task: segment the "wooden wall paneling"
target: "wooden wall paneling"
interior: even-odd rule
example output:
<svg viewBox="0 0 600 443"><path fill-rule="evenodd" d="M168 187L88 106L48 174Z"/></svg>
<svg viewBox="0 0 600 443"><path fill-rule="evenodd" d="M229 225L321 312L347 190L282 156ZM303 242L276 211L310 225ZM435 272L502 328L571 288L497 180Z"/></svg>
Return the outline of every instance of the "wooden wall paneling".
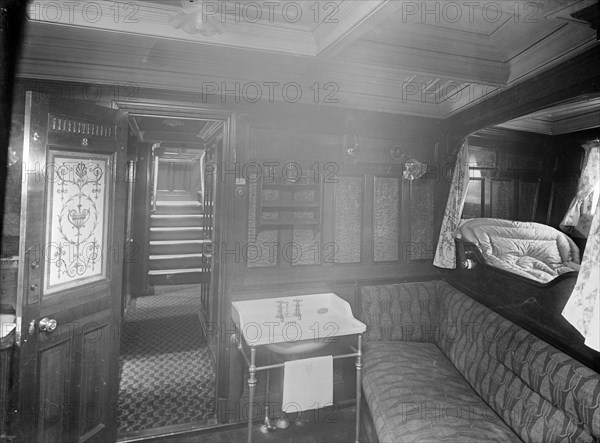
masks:
<svg viewBox="0 0 600 443"><path fill-rule="evenodd" d="M565 178L556 177L552 180L546 223L551 226L558 228L560 223L566 212L574 196L576 195L578 179L565 177Z"/></svg>
<svg viewBox="0 0 600 443"><path fill-rule="evenodd" d="M403 178L401 173L399 177L400 193L398 205L399 206L398 221L399 225L398 234L398 250L400 263L406 263L410 261L412 257L418 253L418 247L414 245L411 238L413 213L412 210L412 182Z"/></svg>
<svg viewBox="0 0 600 443"><path fill-rule="evenodd" d="M363 220L362 224L363 228L363 244L361 262L365 264L372 264L374 255L374 245L372 240L374 236L374 225L373 221L374 207L374 200L372 197L374 194L374 176L371 174L365 174L365 181L364 194L365 196L363 210Z"/></svg>
<svg viewBox="0 0 600 443"><path fill-rule="evenodd" d="M23 165L24 113L24 99L20 96L16 96L13 105L11 120L11 127L9 141L9 148L17 158L15 163L6 166L5 177L4 209L0 217L2 237L0 254L2 257L17 256L19 251L20 216L21 200L22 176L23 168L27 168L27 165Z"/></svg>
<svg viewBox="0 0 600 443"><path fill-rule="evenodd" d="M344 263L345 259L335 260L336 228L336 194L336 183L324 183L323 190L322 226L316 239L311 239L309 233L294 229L284 228L272 231L278 237L269 239L274 243L278 242L283 248L288 243L298 243L300 236L304 235L301 245L314 240L319 241L321 248L320 264L302 263L287 263L280 254L278 263L256 265L249 262L242 269L242 275L235 285L234 298L254 297L257 291L263 294L275 288L279 291L292 285L324 284L329 281L355 281L357 276L361 278L406 275L431 275L432 268L429 262L410 265L402 262L402 249L411 239L410 218L410 203L406 202L405 208L401 207L402 200L408 196L406 188L402 194L402 161L395 164L391 161L390 147L401 143L407 154L431 164L435 158L433 143L425 144L421 136L407 139L406 132L398 129L398 124L391 125L392 119L383 123L379 122L367 131L362 123L351 126L357 133L362 157L356 163L343 161L342 140L345 129L338 127L335 118L326 120L332 124L318 126L316 122L307 123L315 117L308 115L293 124L282 122L281 114L274 115L270 122L264 119L265 115L249 114L248 139L248 157L250 162L258 159L277 162L295 161L303 165L317 164L324 180L331 171L330 165L335 167L333 178L349 176L362 177L362 211L353 217L359 217L361 222L360 230L361 243L353 255L353 262L360 254L360 262ZM373 237L374 233L373 202L375 176L391 177L398 182L398 200L395 204L397 231L394 235L395 253L393 261L374 262ZM256 196L251 183L248 183L248 214L242 216L246 221L249 229L242 229L250 243L256 234L252 212L256 211ZM383 136L373 137L375 127Z"/></svg>
<svg viewBox="0 0 600 443"><path fill-rule="evenodd" d="M515 195L515 201L516 207L515 211L516 215L516 220L523 221L536 221L537 210L542 179L539 177L524 178L524 177L516 180Z"/></svg>
<svg viewBox="0 0 600 443"><path fill-rule="evenodd" d="M435 183L435 177L431 174L427 174L419 179L414 180L405 184L405 188L408 188L409 196L408 200L402 200L409 202L409 211L410 216L408 222L407 227L409 234L410 249L408 259L413 260L432 260L434 255L437 238L435 238L435 212L436 208Z"/></svg>
<svg viewBox="0 0 600 443"><path fill-rule="evenodd" d="M374 178L374 185L373 200L374 204L373 217L373 235L372 239L374 247L373 262L394 262L399 260L400 256L400 231L402 186L401 179L397 177L383 176L376 175Z"/></svg>
<svg viewBox="0 0 600 443"><path fill-rule="evenodd" d="M275 229L261 229L257 224L258 203L260 199L259 192L260 187L250 179L248 185L248 209L246 218L247 220L247 242L246 267L251 268L277 266L279 261L279 254L276 253L278 248L274 249L274 245L279 244L279 231Z"/></svg>
<svg viewBox="0 0 600 443"><path fill-rule="evenodd" d="M148 294L147 274L148 270L150 216L152 189L153 156L150 143L138 143L136 147L137 156L136 167L136 180L134 188L134 193L133 222L131 250L128 254L130 261L130 289L131 295L135 297Z"/></svg>
<svg viewBox="0 0 600 443"><path fill-rule="evenodd" d="M489 179L490 191L490 196L489 200L490 206L490 214L492 218L509 219L515 219L514 201L514 181L510 179Z"/></svg>
<svg viewBox="0 0 600 443"><path fill-rule="evenodd" d="M545 108L557 103L588 94L592 95L598 93L597 87L600 76L600 46L596 46L591 49L582 53L551 69L543 72L499 93L492 99L484 101L452 116L444 122L448 131L459 137L464 136L488 126L498 124Z"/></svg>
<svg viewBox="0 0 600 443"><path fill-rule="evenodd" d="M335 263L361 263L363 236L362 224L364 197L363 193L364 187L364 176L340 176L337 182L333 184L333 195L334 199L333 204L333 222L334 234L332 238L338 252L335 258Z"/></svg>

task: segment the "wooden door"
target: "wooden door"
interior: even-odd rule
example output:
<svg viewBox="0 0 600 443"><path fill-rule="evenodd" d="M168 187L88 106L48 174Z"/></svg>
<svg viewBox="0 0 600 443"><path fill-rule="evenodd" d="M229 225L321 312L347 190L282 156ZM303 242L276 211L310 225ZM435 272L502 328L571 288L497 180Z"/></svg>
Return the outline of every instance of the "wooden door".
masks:
<svg viewBox="0 0 600 443"><path fill-rule="evenodd" d="M27 92L26 99L24 150L24 164L26 195L22 209L22 248L20 314L22 318L17 373L17 442L108 442L116 439L116 403L118 388L118 358L121 302L124 225L126 217L126 115L115 110L86 103L71 103L60 105L44 96Z"/></svg>

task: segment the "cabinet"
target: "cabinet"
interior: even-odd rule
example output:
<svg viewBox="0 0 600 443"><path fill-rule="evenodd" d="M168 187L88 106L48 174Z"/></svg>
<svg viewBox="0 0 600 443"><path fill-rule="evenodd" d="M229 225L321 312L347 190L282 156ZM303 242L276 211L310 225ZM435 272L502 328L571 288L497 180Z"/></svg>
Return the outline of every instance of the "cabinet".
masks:
<svg viewBox="0 0 600 443"><path fill-rule="evenodd" d="M268 181L259 181L258 186L257 213L257 224L260 229L293 227L297 226L315 230L319 230L322 222L322 184L311 180L309 177L299 177L293 180L283 179Z"/></svg>

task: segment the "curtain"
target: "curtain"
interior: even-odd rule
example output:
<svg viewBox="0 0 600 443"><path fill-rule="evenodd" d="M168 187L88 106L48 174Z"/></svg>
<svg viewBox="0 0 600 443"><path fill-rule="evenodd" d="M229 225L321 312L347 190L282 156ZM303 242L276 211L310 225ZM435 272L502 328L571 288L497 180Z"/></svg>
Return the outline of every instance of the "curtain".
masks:
<svg viewBox="0 0 600 443"><path fill-rule="evenodd" d="M600 192L600 143L596 140L582 145L586 152L584 164L578 184L577 193L570 205L566 214L560 224L561 229L567 231L571 228L574 234L580 236L587 237L590 230L593 215L597 205Z"/></svg>
<svg viewBox="0 0 600 443"><path fill-rule="evenodd" d="M456 268L456 254L455 237L457 228L460 221L469 183L469 170L468 141L465 141L459 150L450 188L448 199L445 210L440 233L433 264L438 267L451 269Z"/></svg>
<svg viewBox="0 0 600 443"><path fill-rule="evenodd" d="M575 287L562 313L563 317L570 323L584 336L586 345L600 352L600 203L594 213L588 238L581 266Z"/></svg>

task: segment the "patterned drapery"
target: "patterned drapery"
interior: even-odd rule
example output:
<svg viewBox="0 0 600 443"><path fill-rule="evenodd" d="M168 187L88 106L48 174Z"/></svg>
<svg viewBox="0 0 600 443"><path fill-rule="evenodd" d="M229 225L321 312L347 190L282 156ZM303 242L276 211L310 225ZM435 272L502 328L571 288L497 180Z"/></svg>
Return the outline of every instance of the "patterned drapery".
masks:
<svg viewBox="0 0 600 443"><path fill-rule="evenodd" d="M600 144L597 139L582 145L586 152L583 169L578 184L577 193L570 205L563 219L560 224L561 229L566 230L571 227L575 234L580 236L587 237L589 232L595 208L597 204L600 191Z"/></svg>
<svg viewBox="0 0 600 443"><path fill-rule="evenodd" d="M581 266L575 287L561 314L584 336L586 345L600 352L600 203L593 216Z"/></svg>
<svg viewBox="0 0 600 443"><path fill-rule="evenodd" d="M437 247L433 264L438 267L452 269L456 268L456 256L455 237L457 228L460 221L469 183L470 176L469 169L468 142L465 141L458 152L457 159L453 175Z"/></svg>

